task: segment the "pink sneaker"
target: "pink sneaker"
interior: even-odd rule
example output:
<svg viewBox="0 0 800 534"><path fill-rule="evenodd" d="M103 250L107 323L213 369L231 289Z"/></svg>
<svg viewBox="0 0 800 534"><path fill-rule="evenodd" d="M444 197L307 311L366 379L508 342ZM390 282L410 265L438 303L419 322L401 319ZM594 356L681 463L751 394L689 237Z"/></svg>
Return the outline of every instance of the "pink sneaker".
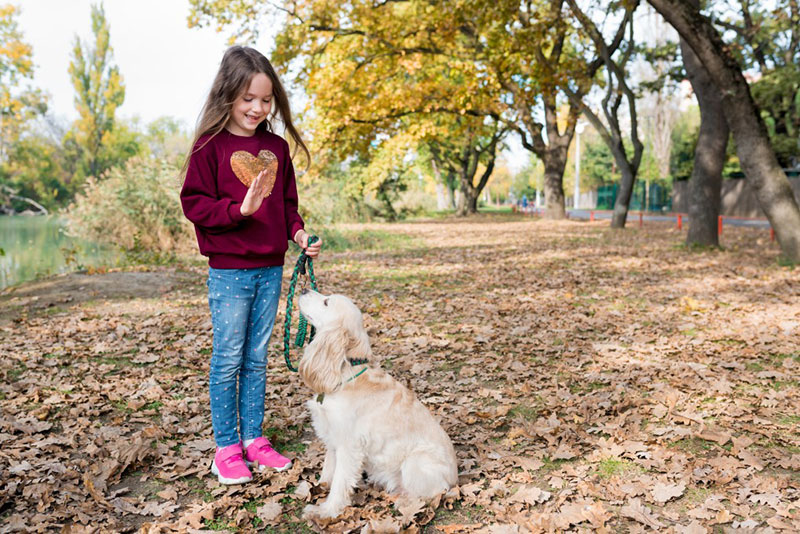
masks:
<svg viewBox="0 0 800 534"><path fill-rule="evenodd" d="M237 443L223 448L217 448L211 469L212 473L218 476L219 483L228 485L244 483L252 480L252 475L244 461L241 443Z"/></svg>
<svg viewBox="0 0 800 534"><path fill-rule="evenodd" d="M280 472L290 468L292 464L291 460L283 456L272 448L270 443L265 437L258 437L246 449L246 459L248 465L260 471L268 467Z"/></svg>

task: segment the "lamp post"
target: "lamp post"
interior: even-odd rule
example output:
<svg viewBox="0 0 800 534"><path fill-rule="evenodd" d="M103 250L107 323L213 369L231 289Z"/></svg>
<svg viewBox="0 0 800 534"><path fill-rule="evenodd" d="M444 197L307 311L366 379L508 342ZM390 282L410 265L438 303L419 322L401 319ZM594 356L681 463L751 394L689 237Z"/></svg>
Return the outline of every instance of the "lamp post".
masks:
<svg viewBox="0 0 800 534"><path fill-rule="evenodd" d="M584 131L585 124L581 122L576 123L576 141L575 164L575 179L574 186L573 209L577 210L579 206L580 184L580 134Z"/></svg>

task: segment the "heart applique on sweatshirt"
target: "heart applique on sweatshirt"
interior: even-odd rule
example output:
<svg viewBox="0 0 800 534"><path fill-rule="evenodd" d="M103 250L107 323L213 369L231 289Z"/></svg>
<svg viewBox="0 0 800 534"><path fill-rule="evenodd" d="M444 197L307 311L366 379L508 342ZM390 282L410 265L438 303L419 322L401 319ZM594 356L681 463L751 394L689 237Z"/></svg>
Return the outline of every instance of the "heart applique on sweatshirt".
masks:
<svg viewBox="0 0 800 534"><path fill-rule="evenodd" d="M269 196L272 191L276 180L278 165L278 161L276 155L268 150L260 150L257 157L246 151L237 151L232 154L230 161L231 168L236 176L246 187L250 186L257 176L262 170L266 169L266 179L265 196Z"/></svg>

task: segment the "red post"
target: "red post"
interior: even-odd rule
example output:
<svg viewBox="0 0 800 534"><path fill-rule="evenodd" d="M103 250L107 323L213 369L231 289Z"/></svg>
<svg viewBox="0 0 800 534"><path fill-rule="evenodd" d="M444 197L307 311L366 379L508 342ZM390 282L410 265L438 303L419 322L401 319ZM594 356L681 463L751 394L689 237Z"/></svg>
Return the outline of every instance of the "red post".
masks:
<svg viewBox="0 0 800 534"><path fill-rule="evenodd" d="M771 241L775 241L776 238L774 228L770 227L770 237Z"/></svg>
<svg viewBox="0 0 800 534"><path fill-rule="evenodd" d="M641 211L639 213L639 226L642 227L643 227L643 215Z"/></svg>
<svg viewBox="0 0 800 534"><path fill-rule="evenodd" d="M718 236L722 235L723 229L723 217L724 216L720 215L718 217Z"/></svg>
<svg viewBox="0 0 800 534"><path fill-rule="evenodd" d="M678 230L682 230L682 216L681 214L677 214L677 228Z"/></svg>
<svg viewBox="0 0 800 534"><path fill-rule="evenodd" d="M595 219L594 215L594 211L590 211L590 222L594 222Z"/></svg>

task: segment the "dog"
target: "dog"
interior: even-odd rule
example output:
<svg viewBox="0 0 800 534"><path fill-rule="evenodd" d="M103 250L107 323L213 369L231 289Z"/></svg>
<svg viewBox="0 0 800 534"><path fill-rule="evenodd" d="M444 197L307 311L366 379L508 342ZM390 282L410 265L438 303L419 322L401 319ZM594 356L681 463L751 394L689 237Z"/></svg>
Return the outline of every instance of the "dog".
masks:
<svg viewBox="0 0 800 534"><path fill-rule="evenodd" d="M337 517L350 502L351 493L365 471L370 481L384 487L389 492L428 500L454 486L458 479L457 460L451 440L433 416L410 391L381 369L372 365L372 353L368 336L363 326L362 314L349 298L341 295L324 295L314 291L304 290L298 300L300 312L316 330L315 338L305 349L299 365L299 376L315 395L307 402L314 430L327 448L319 483L330 486L329 495L322 504L305 506L304 515L325 518Z"/></svg>

